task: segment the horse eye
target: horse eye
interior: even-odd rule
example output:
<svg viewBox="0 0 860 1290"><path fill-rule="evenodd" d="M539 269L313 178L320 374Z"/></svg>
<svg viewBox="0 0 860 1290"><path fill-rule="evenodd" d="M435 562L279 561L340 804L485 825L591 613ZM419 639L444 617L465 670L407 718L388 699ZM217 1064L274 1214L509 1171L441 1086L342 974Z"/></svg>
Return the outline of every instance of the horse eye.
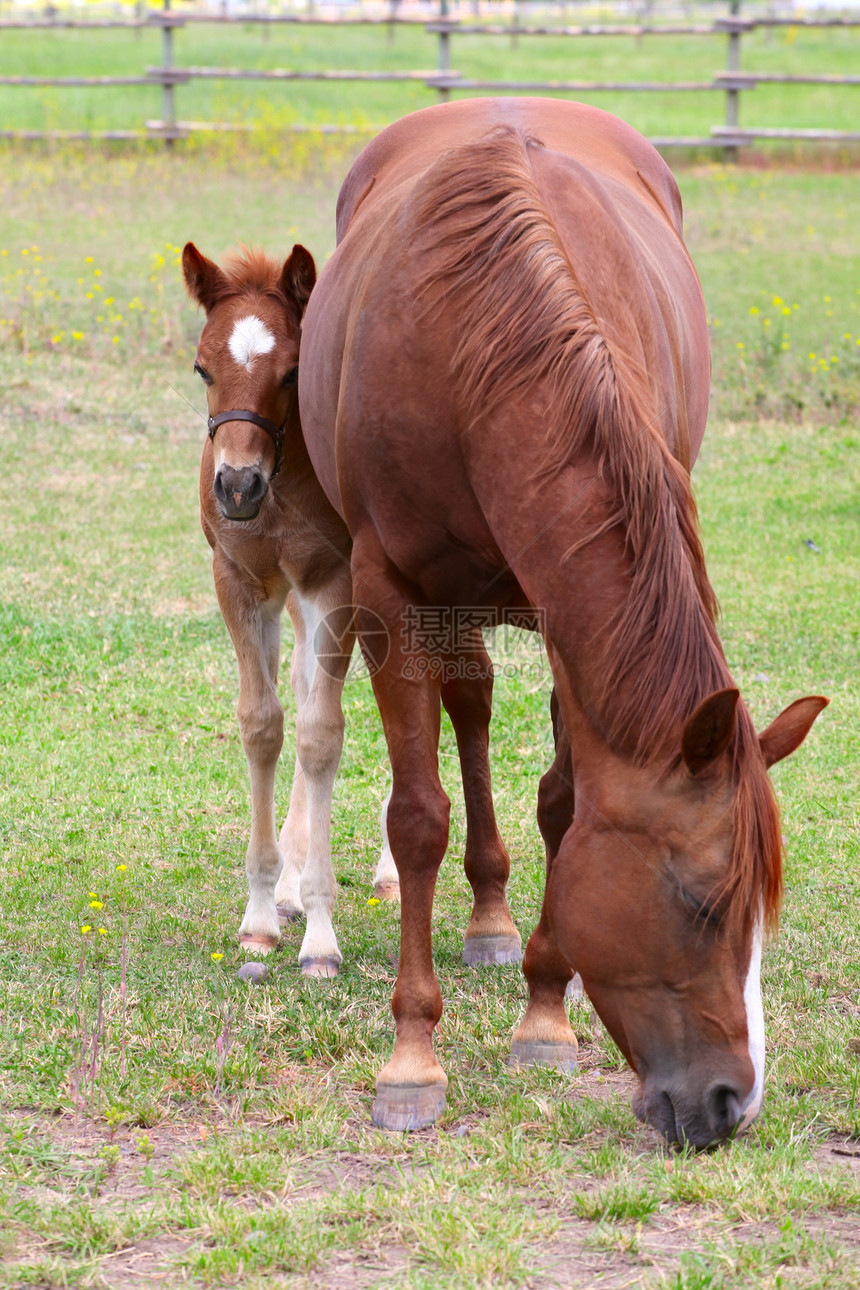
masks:
<svg viewBox="0 0 860 1290"><path fill-rule="evenodd" d="M714 927L718 926L721 920L719 909L715 909L707 900L701 900L685 888L681 887L678 890L682 900L688 909L694 916L696 921Z"/></svg>
<svg viewBox="0 0 860 1290"><path fill-rule="evenodd" d="M207 385L213 384L213 379L205 369L203 369L199 363L195 361L193 369L196 374L200 376Z"/></svg>
<svg viewBox="0 0 860 1290"><path fill-rule="evenodd" d="M295 367L286 373L282 381L282 386L286 388L291 388L297 383L298 375L298 367Z"/></svg>

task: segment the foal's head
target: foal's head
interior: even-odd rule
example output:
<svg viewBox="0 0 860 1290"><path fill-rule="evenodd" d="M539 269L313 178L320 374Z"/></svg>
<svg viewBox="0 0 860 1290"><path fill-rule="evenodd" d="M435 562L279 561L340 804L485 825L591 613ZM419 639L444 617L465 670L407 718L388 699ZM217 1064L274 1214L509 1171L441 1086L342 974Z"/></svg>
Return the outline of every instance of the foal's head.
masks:
<svg viewBox="0 0 860 1290"><path fill-rule="evenodd" d="M283 436L295 406L302 316L315 281L314 261L304 247L296 244L283 266L259 253L247 252L228 261L223 269L202 255L190 241L183 250L183 271L188 292L207 313L194 367L208 388L209 430L214 452L214 495L225 519L245 522L256 517L280 464Z"/></svg>

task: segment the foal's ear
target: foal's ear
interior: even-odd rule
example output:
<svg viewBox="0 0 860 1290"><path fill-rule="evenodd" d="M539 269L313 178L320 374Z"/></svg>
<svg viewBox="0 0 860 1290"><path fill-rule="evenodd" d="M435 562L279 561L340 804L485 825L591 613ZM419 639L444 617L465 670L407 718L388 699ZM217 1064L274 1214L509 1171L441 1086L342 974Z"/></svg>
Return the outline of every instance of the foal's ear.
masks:
<svg viewBox="0 0 860 1290"><path fill-rule="evenodd" d="M307 303L316 280L316 272L313 257L303 246L296 244L283 267L281 277L281 287L288 300L295 302L298 311L299 321L303 317Z"/></svg>
<svg viewBox="0 0 860 1290"><path fill-rule="evenodd" d="M686 723L682 737L682 754L684 762L692 775L697 775L716 760L725 750L731 740L735 728L736 708L740 692L735 688L728 688L713 693L702 702Z"/></svg>
<svg viewBox="0 0 860 1290"><path fill-rule="evenodd" d="M208 312L227 284L227 279L218 266L200 253L191 241L185 245L182 255L182 266L186 286L190 296Z"/></svg>
<svg viewBox="0 0 860 1290"><path fill-rule="evenodd" d="M808 696L795 701L784 710L759 736L759 743L768 768L794 752L804 740L817 717L829 703L829 699L822 696Z"/></svg>

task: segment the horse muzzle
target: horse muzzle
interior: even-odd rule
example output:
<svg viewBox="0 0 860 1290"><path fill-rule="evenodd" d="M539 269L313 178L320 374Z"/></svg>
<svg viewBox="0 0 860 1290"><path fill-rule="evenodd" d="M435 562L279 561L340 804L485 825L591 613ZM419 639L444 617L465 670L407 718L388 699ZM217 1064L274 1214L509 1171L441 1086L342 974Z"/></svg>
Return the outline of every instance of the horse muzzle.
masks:
<svg viewBox="0 0 860 1290"><path fill-rule="evenodd" d="M223 463L216 471L213 483L213 491L222 513L228 520L247 521L256 518L269 488L268 480L257 466L249 466L236 469Z"/></svg>
<svg viewBox="0 0 860 1290"><path fill-rule="evenodd" d="M750 1100L749 1090L742 1088L739 1081L730 1077L716 1077L704 1088L696 1092L645 1080L633 1101L633 1110L640 1120L649 1124L664 1136L669 1143L704 1148L732 1138L745 1129L754 1117L745 1110Z"/></svg>

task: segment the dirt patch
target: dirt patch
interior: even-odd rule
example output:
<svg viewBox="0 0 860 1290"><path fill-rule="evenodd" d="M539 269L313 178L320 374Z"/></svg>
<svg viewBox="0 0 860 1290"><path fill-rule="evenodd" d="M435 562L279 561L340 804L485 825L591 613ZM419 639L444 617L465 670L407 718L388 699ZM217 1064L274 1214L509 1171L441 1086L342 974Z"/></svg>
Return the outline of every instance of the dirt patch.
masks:
<svg viewBox="0 0 860 1290"><path fill-rule="evenodd" d="M150 1285L165 1285L174 1286L181 1280L175 1265L179 1259L193 1243L194 1237L165 1236L141 1241L104 1259L100 1268L100 1274L105 1284L113 1290L133 1290Z"/></svg>
<svg viewBox="0 0 860 1290"><path fill-rule="evenodd" d="M182 1155L205 1142L209 1130L200 1124L166 1123L144 1128L120 1124L114 1131L96 1126L84 1118L66 1114L51 1116L20 1109L6 1114L6 1123L13 1121L28 1134L59 1144L66 1156L62 1177L88 1185L103 1200L115 1196L122 1199L132 1199L151 1195L153 1188ZM22 1193L34 1196L38 1194L58 1194L49 1187L22 1188Z"/></svg>
<svg viewBox="0 0 860 1290"><path fill-rule="evenodd" d="M699 1218L690 1210L683 1210L664 1219L654 1215L645 1225L633 1223L601 1229L586 1220L565 1220L558 1236L543 1249L535 1252L535 1261L542 1269L529 1283L529 1290L587 1290L592 1286L610 1290L631 1290L655 1285L655 1277L674 1279L685 1255L738 1248L754 1243L775 1244L785 1237L784 1229L774 1224L745 1223L727 1226L710 1216ZM793 1237L827 1238L850 1248L860 1248L860 1225L852 1218L834 1215L819 1215L793 1221Z"/></svg>
<svg viewBox="0 0 860 1290"><path fill-rule="evenodd" d="M832 1135L817 1147L814 1153L814 1159L819 1166L832 1167L853 1170L856 1174L860 1174L860 1140L839 1135ZM858 1232L860 1232L860 1223L858 1223Z"/></svg>
<svg viewBox="0 0 860 1290"><path fill-rule="evenodd" d="M381 1286L398 1284L395 1278L409 1267L412 1260L408 1248L400 1246L389 1246L370 1255L360 1254L341 1254L327 1261L324 1267L315 1273L302 1276L300 1283L303 1290L332 1290L333 1286L340 1290L377 1290Z"/></svg>

